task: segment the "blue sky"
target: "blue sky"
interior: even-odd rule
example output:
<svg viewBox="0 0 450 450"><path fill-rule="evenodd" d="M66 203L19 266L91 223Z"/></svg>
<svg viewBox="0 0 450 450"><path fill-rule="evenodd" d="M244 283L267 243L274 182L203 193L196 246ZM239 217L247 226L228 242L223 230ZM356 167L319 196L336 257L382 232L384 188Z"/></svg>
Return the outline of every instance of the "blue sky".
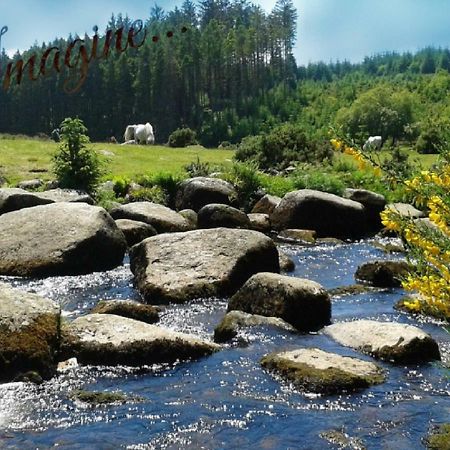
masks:
<svg viewBox="0 0 450 450"><path fill-rule="evenodd" d="M356 62L363 59L367 55L385 51L414 51L429 45L446 47L450 45L450 0L293 0L299 15L295 56L299 64L306 64L310 61L345 59ZM9 53L29 47L36 40L40 43L47 42L55 37L67 37L69 33L92 34L92 27L97 24L102 31L112 13L126 13L132 18L145 19L155 1L143 0L0 0L0 28L6 24L10 29L2 38L2 45ZM159 0L157 4L168 11L181 4L183 0ZM273 8L276 0L259 0L254 2L259 4L269 11Z"/></svg>

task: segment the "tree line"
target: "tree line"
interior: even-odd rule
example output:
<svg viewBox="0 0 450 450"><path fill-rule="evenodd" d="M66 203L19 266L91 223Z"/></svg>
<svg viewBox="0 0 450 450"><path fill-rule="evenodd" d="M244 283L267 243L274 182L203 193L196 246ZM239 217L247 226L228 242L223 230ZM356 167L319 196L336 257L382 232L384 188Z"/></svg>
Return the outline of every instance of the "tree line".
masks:
<svg viewBox="0 0 450 450"><path fill-rule="evenodd" d="M48 133L67 116L80 116L88 128L92 139L105 140L112 136L120 139L126 124L151 122L156 130L156 137L159 142L165 142L172 131L181 126L187 126L197 130L202 144L213 146L224 140L238 140L248 134L259 131L251 118L269 90L281 84L292 87L296 84L297 68L292 51L295 40L297 14L291 0L278 0L273 10L269 13L245 0L201 0L198 4L185 0L181 7L167 13L157 6L152 8L145 24L148 34L160 39L148 39L143 46L120 53L113 52L106 58L93 62L89 68L89 74L80 90L72 96L64 92L63 83L70 74L66 66L44 78L31 82L24 76L20 85L14 84L6 91L0 90L0 132L32 134L42 132ZM49 47L65 48L80 36L70 36L67 40L59 39L47 44L35 45L22 55L16 54L12 61L25 60L33 54L41 54ZM133 21L120 15L111 17L106 30L129 29ZM2 69L10 62L4 53L0 59ZM89 48L89 37L85 36L86 47Z"/></svg>

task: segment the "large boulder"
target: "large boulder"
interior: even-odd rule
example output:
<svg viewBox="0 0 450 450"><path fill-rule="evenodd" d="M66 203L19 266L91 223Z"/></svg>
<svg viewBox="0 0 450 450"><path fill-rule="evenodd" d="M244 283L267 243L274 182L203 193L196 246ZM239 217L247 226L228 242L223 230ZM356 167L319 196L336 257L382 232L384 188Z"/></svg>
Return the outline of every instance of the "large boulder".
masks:
<svg viewBox="0 0 450 450"><path fill-rule="evenodd" d="M10 381L29 372L36 372L41 378L50 378L56 370L56 363L55 356L59 347L60 307L52 301L31 293L27 293L0 283L0 381Z"/></svg>
<svg viewBox="0 0 450 450"><path fill-rule="evenodd" d="M239 328L245 327L262 326L269 326L289 331L297 331L293 326L281 319L276 317L268 317L259 315L249 314L238 310L234 310L227 313L214 331L214 341L219 343L228 341L237 336Z"/></svg>
<svg viewBox="0 0 450 450"><path fill-rule="evenodd" d="M135 283L146 300L151 303L183 302L194 298L227 295L234 293L253 274L262 271L279 272L278 252L272 240L264 235L255 231L220 228L159 235L149 238L133 247L130 252L131 269L135 277Z"/></svg>
<svg viewBox="0 0 450 450"><path fill-rule="evenodd" d="M254 213L272 214L277 205L281 202L281 198L273 195L266 194L255 204L251 212Z"/></svg>
<svg viewBox="0 0 450 450"><path fill-rule="evenodd" d="M126 239L128 246L130 247L136 244L149 237L153 236L157 234L157 232L153 226L143 222L127 219L118 219L115 221L117 226L123 233Z"/></svg>
<svg viewBox="0 0 450 450"><path fill-rule="evenodd" d="M175 332L164 328L127 318L109 314L90 314L76 319L70 324L65 326L62 333L61 356L64 360L75 356L80 364L106 365L123 365L137 366L196 358L213 353L221 348L216 344L207 342L187 334Z"/></svg>
<svg viewBox="0 0 450 450"><path fill-rule="evenodd" d="M407 273L411 270L411 266L406 261L398 261L378 260L380 261L375 261L364 263L358 267L355 275L355 279L370 284L368 285L379 287L401 287L401 278L407 275Z"/></svg>
<svg viewBox="0 0 450 450"><path fill-rule="evenodd" d="M151 324L159 321L159 309L151 305L139 303L131 300L102 300L96 304L90 313L103 314L111 314L129 318Z"/></svg>
<svg viewBox="0 0 450 450"><path fill-rule="evenodd" d="M237 293L233 295L229 302L228 311L239 310L247 313L280 318L291 324L300 331L314 331L330 323L331 313L331 304L329 294L321 285L313 281L271 273L257 273L251 277Z"/></svg>
<svg viewBox="0 0 450 450"><path fill-rule="evenodd" d="M112 210L110 215L115 219L127 219L144 222L153 226L158 233L165 233L172 232L187 231L192 228L189 222L181 215L167 207L151 202L144 201L142 202L136 202L123 205Z"/></svg>
<svg viewBox="0 0 450 450"><path fill-rule="evenodd" d="M302 390L324 394L335 394L368 387L372 385L381 383L386 379L382 369L372 362L363 361L355 358L341 356L337 354L326 352L317 348L303 348L296 350L266 355L261 361L263 367L276 372Z"/></svg>
<svg viewBox="0 0 450 450"><path fill-rule="evenodd" d="M69 189L63 189L57 188L53 189L36 193L37 196L42 199L50 200L57 203L60 202L89 203L87 204L93 205L94 201L92 197L84 191Z"/></svg>
<svg viewBox="0 0 450 450"><path fill-rule="evenodd" d="M214 203L216 204L209 204L201 208L198 213L198 228L215 228L219 227L234 228L242 228L246 229L250 228L250 223L249 219L245 213L229 205L220 204Z"/></svg>
<svg viewBox="0 0 450 450"><path fill-rule="evenodd" d="M416 363L434 360L440 360L440 354L438 345L429 334L414 326L396 323L386 322L381 322L370 320L357 320L357 321L342 323L337 323L324 328L325 333L341 344L369 354L374 357L389 361L396 363Z"/></svg>
<svg viewBox="0 0 450 450"><path fill-rule="evenodd" d="M364 206L361 203L346 199L333 194L306 189L291 192L285 195L270 217L274 229L281 230L291 228L316 230L317 237L334 237L343 239L350 238L358 238L367 233L366 215Z"/></svg>
<svg viewBox="0 0 450 450"><path fill-rule="evenodd" d="M177 210L186 209L191 209L197 212L204 206L211 203L217 203L230 205L237 196L236 191L232 184L218 178L200 177L195 177L182 182L179 187L176 198L176 206Z"/></svg>
<svg viewBox="0 0 450 450"><path fill-rule="evenodd" d="M386 205L386 200L383 195L363 189L356 189L348 188L344 190L343 197L360 203L365 207L367 224L368 229L372 231L378 231L383 227L381 220L380 214L384 209Z"/></svg>
<svg viewBox="0 0 450 450"><path fill-rule="evenodd" d="M126 247L125 236L117 227L114 221L103 208L88 205L84 203L56 203L47 205L32 207L0 215L0 274L20 276L42 276L80 274L111 269L122 263Z"/></svg>
<svg viewBox="0 0 450 450"><path fill-rule="evenodd" d="M49 204L54 202L48 199L40 198L36 193L32 193L20 188L0 188L0 214L4 214L9 212L40 205Z"/></svg>

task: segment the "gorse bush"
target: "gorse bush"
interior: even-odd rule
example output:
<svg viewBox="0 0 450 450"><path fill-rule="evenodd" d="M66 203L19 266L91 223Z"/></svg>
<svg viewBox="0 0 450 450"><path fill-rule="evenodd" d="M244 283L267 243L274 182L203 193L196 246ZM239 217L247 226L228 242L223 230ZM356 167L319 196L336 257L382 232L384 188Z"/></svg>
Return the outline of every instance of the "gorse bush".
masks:
<svg viewBox="0 0 450 450"><path fill-rule="evenodd" d="M259 198L258 193L262 187L262 183L258 167L255 163L250 162L248 163L234 163L230 171L224 174L223 178L234 185L237 192L237 203L244 208L245 212L251 210L253 206Z"/></svg>
<svg viewBox="0 0 450 450"><path fill-rule="evenodd" d="M60 186L64 188L71 188L84 190L89 193L94 194L102 173L100 161L96 152L88 148L89 140L87 134L87 129L79 118L65 118L60 127L61 143L57 152L53 157L53 162L54 172Z"/></svg>
<svg viewBox="0 0 450 450"><path fill-rule="evenodd" d="M197 177L208 176L211 172L211 168L209 163L207 162L201 162L198 156L197 155L197 160L192 162L185 166L184 165L184 170L187 172L190 177Z"/></svg>
<svg viewBox="0 0 450 450"><path fill-rule="evenodd" d="M235 155L236 160L243 161L254 160L262 170L274 169L283 169L293 164L300 162L312 163L321 161L332 156L332 150L328 141L320 138L313 138L307 135L299 125L287 123L273 129L271 132L258 136L245 138L239 146Z"/></svg>
<svg viewBox="0 0 450 450"><path fill-rule="evenodd" d="M189 145L193 145L197 144L196 135L195 131L189 128L178 128L169 136L168 143L169 147L185 147Z"/></svg>

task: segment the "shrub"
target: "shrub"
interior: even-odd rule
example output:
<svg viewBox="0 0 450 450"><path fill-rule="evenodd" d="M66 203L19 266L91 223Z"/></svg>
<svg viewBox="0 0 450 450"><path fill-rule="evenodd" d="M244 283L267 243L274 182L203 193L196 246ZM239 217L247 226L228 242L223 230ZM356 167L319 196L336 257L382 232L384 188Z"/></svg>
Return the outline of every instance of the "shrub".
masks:
<svg viewBox="0 0 450 450"><path fill-rule="evenodd" d="M332 150L328 141L323 139L308 137L299 125L287 123L273 129L270 133L259 136L244 139L240 145L235 155L235 159L239 161L245 161L252 160L257 162L260 168L264 170L271 169L283 169L293 164L300 162L312 163L321 161L332 156Z"/></svg>
<svg viewBox="0 0 450 450"><path fill-rule="evenodd" d="M114 184L113 189L114 192L117 197L125 197L128 192L131 182L128 178L118 176L120 177L115 177L113 180Z"/></svg>
<svg viewBox="0 0 450 450"><path fill-rule="evenodd" d="M100 161L97 154L92 150L86 147L89 142L86 128L81 120L77 118L67 118L60 124L61 136L61 143L57 152L53 157L54 172L60 187L67 188L81 189L94 194L101 175Z"/></svg>
<svg viewBox="0 0 450 450"><path fill-rule="evenodd" d="M429 121L424 127L419 136L416 143L415 148L418 153L427 154L435 154L439 153L439 149L443 146L448 139L449 133L449 125L448 123L433 121Z"/></svg>
<svg viewBox="0 0 450 450"><path fill-rule="evenodd" d="M166 205L171 208L174 208L175 204L175 199L178 187L183 178L178 175L174 175L170 173L161 172L150 176L141 177L138 181L138 183L146 188L158 188L163 194L163 198L156 202L161 203Z"/></svg>
<svg viewBox="0 0 450 450"><path fill-rule="evenodd" d="M211 172L210 166L208 162L201 162L198 156L197 155L197 160L190 163L188 165L184 166L184 170L187 172L190 177L193 177L208 176Z"/></svg>
<svg viewBox="0 0 450 450"><path fill-rule="evenodd" d="M129 194L129 202L147 201L160 204L167 205L167 198L166 194L162 188L158 186L154 186L152 187L144 187L140 189L133 190L133 192Z"/></svg>
<svg viewBox="0 0 450 450"><path fill-rule="evenodd" d="M196 135L195 131L189 128L178 128L169 136L168 143L169 147L185 147L189 145L193 145L197 144Z"/></svg>
<svg viewBox="0 0 450 450"><path fill-rule="evenodd" d="M239 205L243 207L245 211L251 210L253 206L259 198L258 193L262 187L262 183L256 163L248 162L250 163L237 163L233 164L231 171L225 174L224 178L235 186L237 193L237 201Z"/></svg>
<svg viewBox="0 0 450 450"><path fill-rule="evenodd" d="M345 188L345 184L339 176L328 173L324 173L317 171L306 172L303 170L298 170L292 175L294 187L297 189L311 189L331 193L338 195L342 195Z"/></svg>

